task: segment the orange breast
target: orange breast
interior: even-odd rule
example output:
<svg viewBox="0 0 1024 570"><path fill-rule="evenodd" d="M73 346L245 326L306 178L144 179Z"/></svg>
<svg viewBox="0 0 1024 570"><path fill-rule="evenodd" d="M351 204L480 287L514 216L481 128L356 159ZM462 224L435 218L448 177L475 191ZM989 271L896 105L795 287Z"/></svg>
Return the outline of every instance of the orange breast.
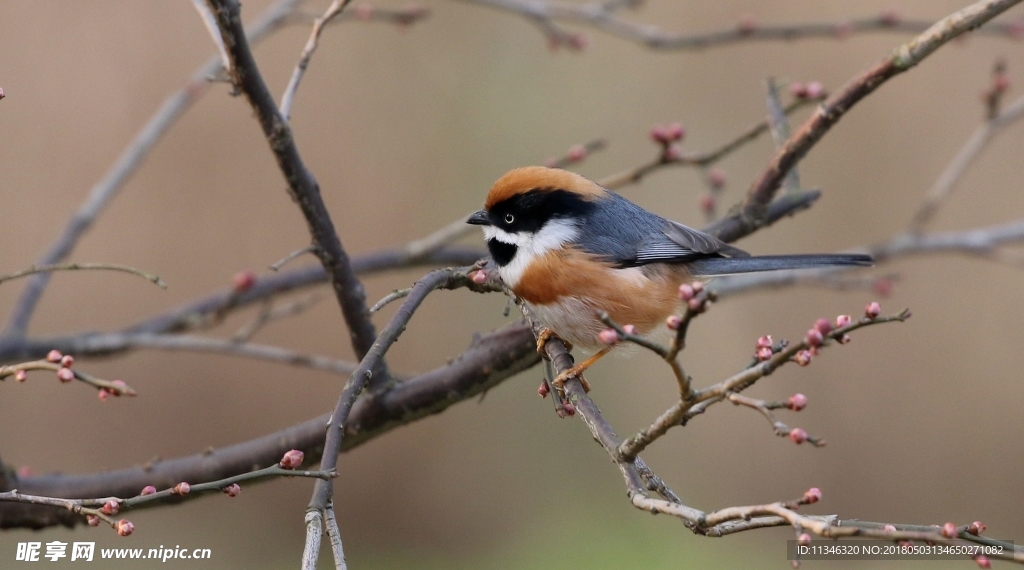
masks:
<svg viewBox="0 0 1024 570"><path fill-rule="evenodd" d="M597 317L597 310L605 310L615 322L621 325L632 324L642 333L648 333L678 307L677 292L679 285L689 280L690 276L683 265L655 264L637 268L619 269L596 259L591 255L574 248L565 248L547 254L531 263L513 290L519 296L532 305L547 307L546 314L550 315L559 306L562 311L589 312L589 315L565 315L552 321L587 321L590 326L585 328L600 331L604 326ZM545 322L550 327L563 338L557 322ZM595 342L584 342L591 346Z"/></svg>

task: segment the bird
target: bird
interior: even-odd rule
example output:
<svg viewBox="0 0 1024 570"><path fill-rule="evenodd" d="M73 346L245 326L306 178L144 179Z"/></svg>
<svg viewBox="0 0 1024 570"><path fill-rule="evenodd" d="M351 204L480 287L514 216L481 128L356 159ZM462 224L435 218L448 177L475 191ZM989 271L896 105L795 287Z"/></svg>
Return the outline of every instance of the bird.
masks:
<svg viewBox="0 0 1024 570"><path fill-rule="evenodd" d="M481 226L490 255L504 284L525 303L544 326L536 341L541 354L545 344L553 335L574 346L597 353L558 375L553 383L559 390L569 377L577 377L589 389L581 374L613 347L601 340L601 332L609 327L602 318L634 326L638 334L647 334L679 308L678 288L696 277L790 269L872 265L871 256L858 254L817 254L754 256L711 235L656 215L581 175L554 167L528 166L511 170L494 183L487 195L483 209L468 216L466 223Z"/></svg>

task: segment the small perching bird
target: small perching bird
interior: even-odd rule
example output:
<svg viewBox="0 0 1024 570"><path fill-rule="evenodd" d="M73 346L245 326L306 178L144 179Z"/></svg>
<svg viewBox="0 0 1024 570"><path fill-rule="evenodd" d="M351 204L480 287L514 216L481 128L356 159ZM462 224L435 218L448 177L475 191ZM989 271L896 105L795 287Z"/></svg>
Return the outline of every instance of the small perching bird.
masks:
<svg viewBox="0 0 1024 570"><path fill-rule="evenodd" d="M639 334L647 334L678 309L678 287L698 276L837 266L870 266L871 256L854 254L830 254L753 256L712 236L653 214L582 176L564 170L542 167L523 167L508 172L495 183L488 194L483 209L470 216L466 222L482 226L489 251L505 284L529 306L547 328L537 341L539 351L552 334L576 346L598 351L594 356L557 376L554 383L558 388L569 377L578 376L611 348L600 340L600 332L607 328L599 316L604 312L616 323L634 325Z"/></svg>

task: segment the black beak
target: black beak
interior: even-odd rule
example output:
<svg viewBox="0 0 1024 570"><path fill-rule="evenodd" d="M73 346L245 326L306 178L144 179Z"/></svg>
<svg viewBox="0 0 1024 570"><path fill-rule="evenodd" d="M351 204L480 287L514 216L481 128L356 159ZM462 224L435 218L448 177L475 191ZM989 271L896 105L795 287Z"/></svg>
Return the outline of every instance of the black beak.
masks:
<svg viewBox="0 0 1024 570"><path fill-rule="evenodd" d="M491 225L488 215L486 211L481 210L470 215L466 221L467 224L476 225L487 226Z"/></svg>

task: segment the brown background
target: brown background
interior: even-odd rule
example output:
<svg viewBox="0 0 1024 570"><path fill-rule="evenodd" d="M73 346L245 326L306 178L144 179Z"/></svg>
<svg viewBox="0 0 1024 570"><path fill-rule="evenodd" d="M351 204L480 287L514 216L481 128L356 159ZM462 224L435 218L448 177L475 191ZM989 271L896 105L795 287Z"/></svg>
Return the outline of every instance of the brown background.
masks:
<svg viewBox="0 0 1024 570"><path fill-rule="evenodd" d="M698 53L658 53L591 30L584 53L551 52L535 27L521 18L463 2L431 2L431 19L404 31L384 24L348 23L328 30L299 93L293 116L298 145L321 184L346 248L354 254L419 238L478 205L491 182L511 167L538 162L594 137L607 137L612 145L579 167L595 178L641 163L655 154L646 134L652 124L679 120L688 128L687 149L717 147L764 115L763 79L818 80L833 88L889 52L904 36L880 33L847 39L737 45ZM783 419L830 440L819 450L777 438L756 413L723 405L655 445L645 458L691 505L707 509L794 497L810 486L822 487L826 501L811 510L870 520L924 523L986 521L993 536L1024 540L1019 352L1024 306L1019 268L950 255L906 259L876 270L902 275L884 309L913 308L909 323L868 329L805 369L785 368L750 393L767 399L807 393L810 407ZM579 420L559 420L534 392L541 373L537 368L443 414L396 431L341 458L336 503L346 548L354 568L749 567L783 568L785 529L712 540L693 537L676 520L639 514L625 500L621 478ZM20 2L0 3L0 193L0 272L28 266L48 247L87 192L163 99L214 52L208 35L188 2ZM171 286L167 291L119 274L61 274L54 279L30 329L33 335L113 329L224 287L238 269L262 269L309 239L247 105L218 84L171 130L72 256L74 260L126 263L159 273ZM265 434L329 410L344 378L230 357L142 351L120 359L82 361L84 371L129 380L141 397L101 403L81 385L61 385L44 373L0 387L0 451L5 462L39 471L89 472L196 452ZM741 242L752 253L830 251L884 240L902 229L924 193L983 116L979 98L996 57L1005 56L1015 82L1024 68L1019 42L975 37L945 48L856 107L800 165L803 184L826 192L815 208ZM180 507L131 514L137 532L125 540L102 528L0 534L0 566L11 565L18 540L95 540L99 546L212 548L215 561L179 564L199 568L295 567L302 546L302 516L312 485L299 479L247 488L238 499L209 497ZM694 326L685 364L701 386L722 378L746 361L759 334L797 338L816 317L859 311L874 294L801 288L753 293L721 304ZM442 292L429 299L388 359L397 371L425 371L460 353L474 333L501 325L504 297ZM1020 152L1024 129L1015 127L999 138L963 180L933 228L962 229L1014 220L1024 213ZM737 2L654 2L629 17L681 32L728 28L748 12L774 24L876 15L893 2ZM621 434L639 429L672 402L674 385L667 370L647 355L605 361L589 375L596 399ZM256 339L317 354L350 356L337 308L328 299L309 314L273 325ZM670 168L623 192L627 197L666 216L698 226L701 180L695 171ZM306 25L285 29L258 47L256 54L272 90L281 93L308 32ZM765 137L721 163L731 176L725 203L734 202L772 153ZM906 15L937 20L964 1L899 2ZM371 300L412 282L418 270L366 281ZM8 314L23 283L0 286L0 314ZM267 4L252 0L243 9L248 21ZM216 333L228 334L249 318L240 314Z"/></svg>

